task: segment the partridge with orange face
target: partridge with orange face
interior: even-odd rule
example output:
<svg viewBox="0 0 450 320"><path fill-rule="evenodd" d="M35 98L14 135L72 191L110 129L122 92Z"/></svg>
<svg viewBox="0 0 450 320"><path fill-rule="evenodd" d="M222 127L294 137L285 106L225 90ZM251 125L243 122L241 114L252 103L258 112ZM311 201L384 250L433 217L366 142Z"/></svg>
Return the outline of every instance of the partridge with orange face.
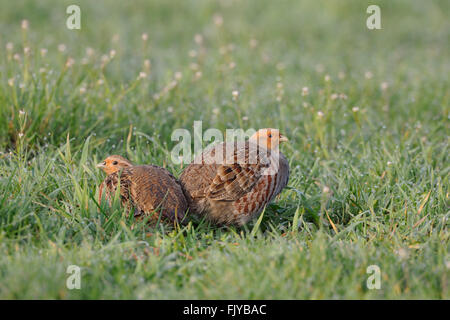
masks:
<svg viewBox="0 0 450 320"><path fill-rule="evenodd" d="M286 158L278 149L279 143L288 140L275 129L260 129L246 142L224 142L206 150L195 158L193 162L185 169L179 178L188 201L190 211L202 216L213 222L220 224L241 226L259 215L267 204L275 198L287 184L289 177L289 164Z"/></svg>
<svg viewBox="0 0 450 320"><path fill-rule="evenodd" d="M117 155L113 155L108 157L96 166L100 168L108 175L99 187L99 204L103 195L110 204L119 184L120 184L120 195L122 205L134 208L134 216L147 215L151 215L150 221L158 221L160 212L164 218L181 221L184 217L187 207L187 202L180 185L176 178L167 169L152 165L134 165L128 160L123 157Z"/></svg>

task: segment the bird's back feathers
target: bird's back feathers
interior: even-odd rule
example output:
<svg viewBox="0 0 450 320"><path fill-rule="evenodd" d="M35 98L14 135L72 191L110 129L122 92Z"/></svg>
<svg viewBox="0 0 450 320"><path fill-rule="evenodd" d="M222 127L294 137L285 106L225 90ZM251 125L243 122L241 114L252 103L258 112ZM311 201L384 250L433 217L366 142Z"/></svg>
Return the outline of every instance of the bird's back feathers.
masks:
<svg viewBox="0 0 450 320"><path fill-rule="evenodd" d="M110 202L116 191L120 182L120 191L121 201L123 205L132 206L135 210L134 214L137 215L149 214L161 212L163 216L172 220L176 220L181 221L184 217L187 207L187 202L177 179L166 169L152 165L139 165L126 168L118 172L108 175L100 187L100 200L104 189L105 198ZM155 214L153 218L158 219L158 215Z"/></svg>

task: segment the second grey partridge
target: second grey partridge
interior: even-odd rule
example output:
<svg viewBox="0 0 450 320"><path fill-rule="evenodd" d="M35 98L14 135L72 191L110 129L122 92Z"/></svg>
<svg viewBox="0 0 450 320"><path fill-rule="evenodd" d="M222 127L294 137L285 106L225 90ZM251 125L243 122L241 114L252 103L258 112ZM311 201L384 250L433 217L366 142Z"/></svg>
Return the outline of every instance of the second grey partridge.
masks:
<svg viewBox="0 0 450 320"><path fill-rule="evenodd" d="M233 142L224 142L204 151L195 158L194 162L187 166L179 178L189 204L189 210L218 224L241 226L259 215L267 204L271 202L288 183L289 175L289 164L286 158L278 149L279 143L288 140L276 129L260 129L247 141L243 143Z"/></svg>
<svg viewBox="0 0 450 320"><path fill-rule="evenodd" d="M159 219L158 212L162 213L162 218L167 218L171 220L181 221L184 217L187 207L187 202L180 185L177 179L166 169L153 165L133 165L130 161L123 157L117 155L113 155L108 157L96 166L103 169L107 176L100 186L99 193L99 203L104 195L109 204L114 196L120 181L120 195L122 205L134 207L134 216L146 215L153 214L149 221L154 221Z"/></svg>

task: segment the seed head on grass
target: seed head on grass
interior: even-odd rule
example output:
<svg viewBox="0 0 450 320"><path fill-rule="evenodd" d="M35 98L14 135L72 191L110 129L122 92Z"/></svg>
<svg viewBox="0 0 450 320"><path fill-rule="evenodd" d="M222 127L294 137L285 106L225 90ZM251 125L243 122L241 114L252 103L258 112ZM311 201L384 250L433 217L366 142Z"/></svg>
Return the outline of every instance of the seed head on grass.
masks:
<svg viewBox="0 0 450 320"><path fill-rule="evenodd" d="M110 59L109 55L103 54L100 59L101 59L102 67L103 68L110 60Z"/></svg>
<svg viewBox="0 0 450 320"><path fill-rule="evenodd" d="M63 53L64 52L66 51L66 45L64 44L59 44L57 48L59 52Z"/></svg>
<svg viewBox="0 0 450 320"><path fill-rule="evenodd" d="M203 36L201 34L197 34L194 36L194 40L196 44L201 45L203 44Z"/></svg>
<svg viewBox="0 0 450 320"><path fill-rule="evenodd" d="M27 30L29 28L29 24L28 20L22 20L21 23L21 27L23 30Z"/></svg>
<svg viewBox="0 0 450 320"><path fill-rule="evenodd" d="M309 88L307 87L303 87L302 90L302 96L306 96L309 95Z"/></svg>
<svg viewBox="0 0 450 320"><path fill-rule="evenodd" d="M92 57L95 53L95 50L93 48L89 47L87 47L86 50L86 54L88 57Z"/></svg>
<svg viewBox="0 0 450 320"><path fill-rule="evenodd" d="M232 97L234 101L238 101L237 100L239 96L239 91L237 90L233 90L232 93Z"/></svg>
<svg viewBox="0 0 450 320"><path fill-rule="evenodd" d="M195 74L195 75L194 79L197 80L199 80L202 76L202 72L201 71L197 71Z"/></svg>
<svg viewBox="0 0 450 320"><path fill-rule="evenodd" d="M175 72L174 77L175 80L178 81L182 79L183 75L182 73L178 71L179 72Z"/></svg>
<svg viewBox="0 0 450 320"><path fill-rule="evenodd" d="M65 66L68 68L70 68L75 64L75 60L73 58L69 57L66 62Z"/></svg>
<svg viewBox="0 0 450 320"><path fill-rule="evenodd" d="M147 75L145 72L141 71L138 76L138 79L144 79L148 76Z"/></svg>
<svg viewBox="0 0 450 320"><path fill-rule="evenodd" d="M221 27L223 24L223 19L222 15L218 14L214 14L213 17L213 21L214 23L217 27Z"/></svg>

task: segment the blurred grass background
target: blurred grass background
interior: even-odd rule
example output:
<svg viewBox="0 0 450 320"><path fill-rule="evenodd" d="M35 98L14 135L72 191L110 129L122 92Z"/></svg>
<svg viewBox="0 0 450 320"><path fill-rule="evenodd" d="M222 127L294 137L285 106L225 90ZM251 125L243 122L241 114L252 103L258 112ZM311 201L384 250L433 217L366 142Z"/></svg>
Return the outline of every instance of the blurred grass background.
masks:
<svg viewBox="0 0 450 320"><path fill-rule="evenodd" d="M344 298L449 298L448 280L450 264L448 248L449 184L448 134L449 130L449 5L447 1L214 1L12 1L0 0L0 298L245 298L249 299ZM279 127L291 140L281 148L291 161L290 187L265 211L262 221L241 229L216 227L195 219L185 228L162 226L152 228L126 218L120 208L97 207L94 196L103 177L93 165L110 153L123 154L138 163L152 163L168 167L177 176L183 169L170 163L171 133L178 128L192 129L193 120L203 120L203 129ZM82 266L82 290L68 290L65 285L67 265ZM381 6L382 31L366 29L367 8L371 3ZM66 29L66 6L77 3L81 9L81 30ZM366 268L373 263L381 267L382 289L368 291ZM237 101L232 100L232 90L240 91ZM28 29L20 28L23 20L28 20Z"/></svg>

